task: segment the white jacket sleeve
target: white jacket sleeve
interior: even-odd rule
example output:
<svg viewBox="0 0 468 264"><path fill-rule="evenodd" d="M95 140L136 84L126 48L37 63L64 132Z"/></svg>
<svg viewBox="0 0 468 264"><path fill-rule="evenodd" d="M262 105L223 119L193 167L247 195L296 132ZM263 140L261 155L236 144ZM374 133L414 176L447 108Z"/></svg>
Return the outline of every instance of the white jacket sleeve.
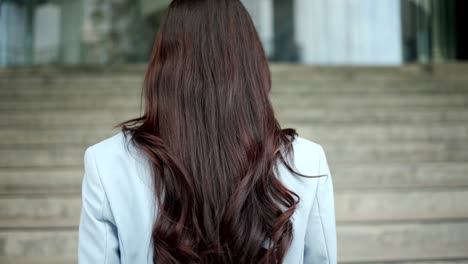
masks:
<svg viewBox="0 0 468 264"><path fill-rule="evenodd" d="M305 238L304 259L305 264L313 263L316 264L333 264L337 263L337 249L336 226L334 200L334 195L332 178L325 153L321 145L319 148L320 153L319 164L319 174L325 176L315 179L318 181L316 189L316 193L312 208L308 220L308 224Z"/></svg>
<svg viewBox="0 0 468 264"><path fill-rule="evenodd" d="M108 201L98 170L92 147L88 147L85 152L84 157L84 175L82 185L82 206L79 226L78 243L78 263L82 264L95 263L111 264L120 263L120 253L116 226L110 210Z"/></svg>

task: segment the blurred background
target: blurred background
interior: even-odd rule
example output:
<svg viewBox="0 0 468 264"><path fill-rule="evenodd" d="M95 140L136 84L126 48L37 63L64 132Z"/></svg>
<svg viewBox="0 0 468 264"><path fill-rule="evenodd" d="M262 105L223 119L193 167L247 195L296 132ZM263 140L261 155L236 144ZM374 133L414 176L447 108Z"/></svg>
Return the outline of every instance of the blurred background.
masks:
<svg viewBox="0 0 468 264"><path fill-rule="evenodd" d="M340 263L424 263L431 264L468 263L468 65L464 61L468 59L468 0L242 0L252 16L271 64L273 83L271 98L282 126L296 128L301 136L323 145L334 177ZM76 263L78 226L81 203L80 199L84 151L86 147L118 132L111 127L119 122L139 115L140 93L146 65L162 15L170 0L0 0L0 263Z"/></svg>

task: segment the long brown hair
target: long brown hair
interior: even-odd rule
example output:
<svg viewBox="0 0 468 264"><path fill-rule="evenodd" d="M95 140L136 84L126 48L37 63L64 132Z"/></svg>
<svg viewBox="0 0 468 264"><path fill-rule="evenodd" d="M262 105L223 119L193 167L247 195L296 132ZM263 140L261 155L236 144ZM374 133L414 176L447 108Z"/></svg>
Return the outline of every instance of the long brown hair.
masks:
<svg viewBox="0 0 468 264"><path fill-rule="evenodd" d="M276 119L268 96L271 86L269 66L255 27L247 11L239 0L174 0L167 10L155 42L145 78L143 92L145 106L143 116L119 123L123 132L131 132L132 140L151 162L158 210L152 233L154 261L158 263L281 263L292 241L292 224L290 220L299 201L299 197L283 185L276 177L278 159L291 171L299 175L287 161L292 152L292 143L298 133L293 129L281 129Z"/></svg>

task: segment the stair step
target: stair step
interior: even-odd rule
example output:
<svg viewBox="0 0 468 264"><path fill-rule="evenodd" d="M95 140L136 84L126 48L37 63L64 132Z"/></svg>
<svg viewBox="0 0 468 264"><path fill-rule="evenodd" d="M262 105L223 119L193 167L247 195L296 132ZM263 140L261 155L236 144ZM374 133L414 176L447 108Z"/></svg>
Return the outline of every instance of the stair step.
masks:
<svg viewBox="0 0 468 264"><path fill-rule="evenodd" d="M333 176L335 189L342 189L346 190L353 189L400 189L466 187L468 187L468 163L386 163L364 164L348 164L347 166L338 162L334 163L330 162L330 166ZM40 168L36 167L28 168L4 168L0 169L0 194L79 194L81 191L81 185L84 172L81 166L57 168Z"/></svg>
<svg viewBox="0 0 468 264"><path fill-rule="evenodd" d="M333 66L329 67L313 66L306 66L298 64L272 64L270 68L273 78L293 80L303 80L307 81L316 80L345 80L349 81L354 80L413 80L417 79L454 80L467 80L468 65L461 63L451 64L417 65L404 65L396 67L366 66Z"/></svg>
<svg viewBox="0 0 468 264"><path fill-rule="evenodd" d="M400 110L396 109L390 110L381 109L373 111L366 111L363 109L350 109L346 111L337 109L332 110L316 109L305 110L298 108L296 109L288 109L281 111L277 111L278 119L283 123L308 124L316 126L321 125L336 125L340 124L344 125L353 124L384 124L409 123L416 124L439 123L443 122L451 124L464 122L468 122L468 109L449 109L441 111L421 109L414 109L410 110L406 109ZM130 111L86 110L80 111L43 111L39 112L21 111L4 111L0 112L1 128L28 128L41 129L49 127L89 127L110 128L119 122L140 116L139 110Z"/></svg>
<svg viewBox="0 0 468 264"><path fill-rule="evenodd" d="M439 163L435 162L421 163L417 163L405 161L396 163L394 162L386 162L367 164L358 163L345 165L339 162L331 162L330 160L329 164L334 180L335 188L350 189L367 189L406 188L420 188L443 187L464 187L468 186L468 162L454 163Z"/></svg>
<svg viewBox="0 0 468 264"><path fill-rule="evenodd" d="M468 201L468 189L447 189L443 190L433 189L428 189L424 190L375 190L361 191L357 190L335 191L335 204L337 221L342 222L390 221L429 220L434 221L462 219L468 221L468 207L465 202Z"/></svg>
<svg viewBox="0 0 468 264"><path fill-rule="evenodd" d="M306 109L313 108L337 109L355 107L366 108L401 108L405 107L410 108L424 107L437 108L460 108L468 106L468 92L467 94L421 95L414 94L403 96L399 94L393 95L371 95L365 96L353 94L353 95L330 96L304 95L290 94L281 96L277 95L271 97L272 102L277 110L292 108L302 108ZM20 97L8 96L0 97L0 110L34 111L53 110L101 110L138 109L140 105L140 93L136 91L134 95L125 94L121 95L117 94L112 96L93 95L71 96L40 96Z"/></svg>
<svg viewBox="0 0 468 264"><path fill-rule="evenodd" d="M338 237L338 251L340 263L388 262L392 263L406 261L410 262L420 261L435 260L468 259L468 222L437 222L433 223L416 223L361 225L345 225L337 227Z"/></svg>
<svg viewBox="0 0 468 264"><path fill-rule="evenodd" d="M7 258L20 257L24 258L37 257L75 258L76 258L78 247L78 233L76 228L72 229L42 230L12 230L0 231L0 243L3 247L0 247L0 258Z"/></svg>
<svg viewBox="0 0 468 264"><path fill-rule="evenodd" d="M139 110L115 111L97 111L83 110L81 111L44 111L38 112L22 111L0 112L0 119L2 122L0 125L1 128L8 127L13 127L32 128L39 129L53 126L56 127L84 126L89 128L93 127L102 129L106 127L110 129L119 122L139 116Z"/></svg>
<svg viewBox="0 0 468 264"><path fill-rule="evenodd" d="M412 221L429 220L433 221L450 220L468 220L468 208L466 204L468 197L468 189L403 190L366 191L354 190L335 190L335 203L337 220L340 224L365 222ZM67 227L72 228L78 226L81 206L81 195L17 195L13 196L0 196L0 229L11 228L17 229L26 228L48 228Z"/></svg>
<svg viewBox="0 0 468 264"><path fill-rule="evenodd" d="M296 129L300 136L317 142L323 144L327 142L333 143L334 142L367 141L382 142L393 141L391 142L400 141L442 141L447 140L454 141L458 140L463 141L467 141L468 137L468 123L450 123L446 124L440 123L413 123L403 124L399 123L377 124L368 124L324 125L317 126L301 124L285 123L283 127L291 127Z"/></svg>
<svg viewBox="0 0 468 264"><path fill-rule="evenodd" d="M269 67L273 77L284 79L329 80L358 80L363 79L386 80L441 79L445 80L458 79L467 79L466 73L468 70L468 65L458 62L451 64L435 64L431 65L409 64L398 66L357 66L335 66L331 67L313 66L283 63L271 63ZM10 80L21 79L44 79L61 78L65 79L75 77L79 77L84 78L94 76L98 76L109 79L117 79L121 76L144 76L147 68L147 64L133 64L131 65L117 65L105 67L99 66L73 66L69 67L63 66L36 66L16 68L4 68L0 69L0 79L6 79Z"/></svg>
<svg viewBox="0 0 468 264"><path fill-rule="evenodd" d="M61 86L65 89L67 89L74 85L81 86L89 90L93 89L88 85L91 84L96 85L96 87L105 86L112 87L112 85L119 86L121 87L127 85L143 84L144 74L125 74L121 75L115 74L102 74L104 75L96 74L81 73L73 74L68 74L53 73L49 74L39 74L32 76L16 76L18 77L11 76L5 77L0 74L0 85L7 87L6 86L13 84L20 89L32 89L49 86L52 88L56 88Z"/></svg>
<svg viewBox="0 0 468 264"><path fill-rule="evenodd" d="M305 81L285 79L273 79L271 94L275 96L279 95L283 96L298 95L313 95L317 96L324 95L334 96L353 95L364 95L368 96L373 95L419 95L431 94L438 95L461 94L468 95L468 80L356 80L351 81L335 80L325 80ZM47 82L32 82L22 79L11 81L0 79L0 87L11 87L8 89L0 89L0 97L75 96L81 97L86 96L106 96L140 95L142 88L142 78L135 79L129 78L119 79L114 81L90 76L84 80L79 80L67 79L62 81L53 79Z"/></svg>
<svg viewBox="0 0 468 264"><path fill-rule="evenodd" d="M328 158L332 162L352 163L357 162L361 163L388 162L449 162L468 162L468 145L463 145L456 141L452 142L434 142L430 143L426 142L415 142L411 143L401 142L390 142L387 144L367 144L364 142L352 142L348 144L336 145L337 144L329 145L325 142L322 146L326 149Z"/></svg>
<svg viewBox="0 0 468 264"><path fill-rule="evenodd" d="M330 161L349 164L355 162L366 164L377 162L453 162L468 162L468 145L463 145L458 142L449 143L441 142L412 142L414 143L399 142L384 144L379 144L377 149L376 144L359 142L354 143L338 145L324 145L328 157ZM87 146L78 146L68 147L61 144L57 145L4 145L0 150L0 168L5 167L53 167L76 166L82 165L84 152Z"/></svg>
<svg viewBox="0 0 468 264"><path fill-rule="evenodd" d="M285 123L283 127L291 127L296 129L300 136L317 142L321 144L327 143L332 144L350 143L356 141L379 142L379 143L399 141L401 142L408 141L412 142L417 141L443 141L448 142L468 140L468 123L454 123L444 124L440 123L418 124L356 124L334 125L333 124L316 126L303 124ZM0 145L10 145L51 144L84 145L93 143L119 132L121 130L113 129L97 128L84 126L76 128L62 127L31 130L27 128L13 128L5 127L0 130Z"/></svg>
<svg viewBox="0 0 468 264"><path fill-rule="evenodd" d="M454 259L468 259L468 253L466 249L468 244L468 222L442 222L440 223L411 223L363 225L339 225L337 229L339 250L338 251L340 263L348 263L379 262L392 261L392 263L398 263L418 261L429 261L433 259L449 263ZM0 240L4 246L0 252L0 258L31 257L52 257L59 258L76 257L78 236L76 230L56 230L0 231Z"/></svg>
<svg viewBox="0 0 468 264"><path fill-rule="evenodd" d="M29 129L7 128L0 130L0 145L15 145L13 144L23 145L58 144L64 144L64 146L83 145L90 145L113 135L119 132L119 129L114 129L92 128L87 127L77 128L60 127L56 129L45 129L32 131Z"/></svg>
<svg viewBox="0 0 468 264"><path fill-rule="evenodd" d="M407 95L439 95L462 94L466 94L468 90L467 84L468 80L445 80L441 81L435 80L382 80L378 81L372 80L366 80L340 81L332 80L310 81L273 79L271 94L274 96L277 95L316 95L318 96L327 95L331 97L349 95L376 96L398 95L402 96Z"/></svg>
<svg viewBox="0 0 468 264"><path fill-rule="evenodd" d="M353 123L373 124L390 123L418 123L451 122L468 122L468 109L448 109L442 110L413 108L415 109L375 109L371 111L359 108L345 110L335 109L329 109L311 108L307 110L297 107L296 109L290 108L276 111L279 120L285 122L309 124L316 123L322 124Z"/></svg>
<svg viewBox="0 0 468 264"><path fill-rule="evenodd" d="M147 64L115 64L106 66L100 65L76 65L72 66L60 65L42 65L0 68L0 78L16 79L17 78L36 78L39 76L59 75L63 76L74 75L79 75L86 76L90 75L105 76L113 78L117 76L140 74L145 72L147 68ZM420 67L414 67L416 70Z"/></svg>
<svg viewBox="0 0 468 264"><path fill-rule="evenodd" d="M0 197L0 229L17 228L30 228L47 227L51 228L64 227L69 227L73 228L78 226L81 207L81 197L77 195L43 196L28 196Z"/></svg>
<svg viewBox="0 0 468 264"><path fill-rule="evenodd" d="M68 97L74 96L83 98L95 96L106 96L110 98L115 95L124 96L132 96L134 97L141 94L142 88L141 82L120 83L116 84L110 83L100 84L95 82L92 78L88 83L81 84L72 82L68 84L46 84L42 85L34 84L8 83L4 85L0 84L0 87L12 86L15 89L0 89L0 97L17 98L35 98L39 99L47 97L61 96Z"/></svg>
<svg viewBox="0 0 468 264"><path fill-rule="evenodd" d="M329 144L326 142L322 144L326 152L330 162L337 162L349 164L357 162L361 164L379 162L442 162L468 162L468 145L462 144L456 141L450 142L414 142L410 143L406 142L391 142L380 144L361 142L357 141L339 145L337 144Z"/></svg>
<svg viewBox="0 0 468 264"><path fill-rule="evenodd" d="M79 217L71 218L56 218L39 217L35 218L10 218L0 219L0 229L9 230L20 230L43 229L49 229L53 230L56 229L60 229L77 228L79 221Z"/></svg>
<svg viewBox="0 0 468 264"><path fill-rule="evenodd" d="M56 257L48 256L34 257L36 256L30 257L1 257L0 255L0 263L5 264L76 264L78 260L77 259L76 257Z"/></svg>
<svg viewBox="0 0 468 264"><path fill-rule="evenodd" d="M281 111L282 109L295 108L311 109L318 108L335 109L355 107L356 108L364 108L364 110L371 110L369 108L385 109L390 108L412 108L424 107L432 109L444 108L447 109L451 108L464 107L468 106L468 94L446 94L442 95L426 94L413 94L401 96L401 94L389 95L364 95L354 94L350 95L346 94L340 95L318 95L311 93L310 95L294 94L271 96L271 100L276 110Z"/></svg>
<svg viewBox="0 0 468 264"><path fill-rule="evenodd" d="M81 191L81 187L84 171L82 166L76 167L54 168L14 168L8 169L4 168L0 169L0 194L43 194L66 193L72 193L79 194Z"/></svg>

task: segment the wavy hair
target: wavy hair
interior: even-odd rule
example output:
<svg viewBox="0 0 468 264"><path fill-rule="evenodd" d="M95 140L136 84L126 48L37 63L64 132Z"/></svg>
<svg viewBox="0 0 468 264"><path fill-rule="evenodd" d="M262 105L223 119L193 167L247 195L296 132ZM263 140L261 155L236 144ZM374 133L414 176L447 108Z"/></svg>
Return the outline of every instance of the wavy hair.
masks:
<svg viewBox="0 0 468 264"><path fill-rule="evenodd" d="M143 85L144 111L141 117L128 120L117 125L124 132L130 132L134 143L150 160L158 210L152 231L153 261L159 263L281 263L291 243L293 234L291 218L299 202L299 196L285 187L276 176L278 172L278 161L282 162L288 170L302 176L306 176L295 171L287 161L292 152L292 142L297 136L295 129L282 129L277 121L268 95L271 89L271 79L267 59L252 20L240 0L174 0L167 9L155 42Z"/></svg>

